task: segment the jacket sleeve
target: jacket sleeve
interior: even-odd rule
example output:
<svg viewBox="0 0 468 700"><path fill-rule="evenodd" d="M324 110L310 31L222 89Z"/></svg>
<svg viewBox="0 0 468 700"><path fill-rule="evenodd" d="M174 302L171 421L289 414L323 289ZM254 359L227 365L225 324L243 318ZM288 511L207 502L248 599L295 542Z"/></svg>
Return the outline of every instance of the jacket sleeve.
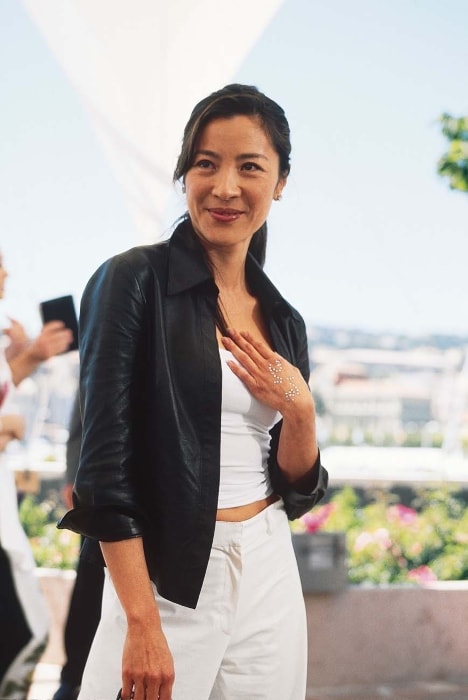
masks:
<svg viewBox="0 0 468 700"><path fill-rule="evenodd" d="M307 480L307 485L304 489L304 481L300 492L286 478L279 465L277 459L278 445L281 432L282 420L273 427L271 434L271 441L269 458L268 462L270 477L274 491L282 497L289 520L299 518L321 500L325 493L328 483L328 473L321 463L320 451L314 464L304 466L310 466L310 475ZM296 364L304 378L308 383L310 374L307 338L304 321L295 311L293 323L296 327L296 332L290 336L296 338L296 346L294 350Z"/></svg>
<svg viewBox="0 0 468 700"><path fill-rule="evenodd" d="M74 508L62 518L59 527L71 529L91 539L113 541L139 536L141 529L132 476L133 449L131 428L133 381L143 324L144 298L135 275L124 256L116 256L102 265L90 280L83 295L80 314L80 393L83 431L80 461L76 477L73 498Z"/></svg>
<svg viewBox="0 0 468 700"><path fill-rule="evenodd" d="M71 414L69 426L69 435L66 447L66 464L65 483L73 485L75 480L78 468L81 445L81 417L79 397L79 392L77 392L74 401Z"/></svg>

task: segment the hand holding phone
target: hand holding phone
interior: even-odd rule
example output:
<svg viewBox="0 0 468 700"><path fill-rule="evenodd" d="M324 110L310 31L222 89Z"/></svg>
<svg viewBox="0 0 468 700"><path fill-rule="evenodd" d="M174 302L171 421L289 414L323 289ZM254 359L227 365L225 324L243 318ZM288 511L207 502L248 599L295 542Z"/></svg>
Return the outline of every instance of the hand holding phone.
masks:
<svg viewBox="0 0 468 700"><path fill-rule="evenodd" d="M39 306L42 321L44 325L54 321L59 321L63 323L65 327L72 332L73 338L70 344L62 350L61 348L58 352L66 352L78 349L78 323L73 298L71 295L61 297L52 299L41 302ZM57 343L63 344L63 339L56 335ZM50 325L51 339L55 329ZM54 351L52 354L56 354Z"/></svg>

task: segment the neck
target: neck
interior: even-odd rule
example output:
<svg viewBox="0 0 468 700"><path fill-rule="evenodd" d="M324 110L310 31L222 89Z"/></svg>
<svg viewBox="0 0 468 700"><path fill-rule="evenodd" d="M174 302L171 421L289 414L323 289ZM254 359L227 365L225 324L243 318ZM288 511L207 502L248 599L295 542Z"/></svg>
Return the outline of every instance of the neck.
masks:
<svg viewBox="0 0 468 700"><path fill-rule="evenodd" d="M226 254L222 251L217 250L211 253L207 252L207 257L214 276L215 283L221 291L232 293L236 293L247 290L245 271L245 255L238 255Z"/></svg>

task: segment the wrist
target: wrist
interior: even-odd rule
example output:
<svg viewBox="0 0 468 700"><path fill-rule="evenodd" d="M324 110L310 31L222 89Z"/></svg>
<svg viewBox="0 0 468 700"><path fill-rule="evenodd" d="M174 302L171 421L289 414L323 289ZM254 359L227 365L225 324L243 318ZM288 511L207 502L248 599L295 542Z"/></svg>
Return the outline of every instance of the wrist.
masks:
<svg viewBox="0 0 468 700"><path fill-rule="evenodd" d="M286 401L284 408L282 412L283 421L287 421L296 424L298 427L311 422L315 424L315 408L313 400L310 394L303 397L299 396L292 400Z"/></svg>

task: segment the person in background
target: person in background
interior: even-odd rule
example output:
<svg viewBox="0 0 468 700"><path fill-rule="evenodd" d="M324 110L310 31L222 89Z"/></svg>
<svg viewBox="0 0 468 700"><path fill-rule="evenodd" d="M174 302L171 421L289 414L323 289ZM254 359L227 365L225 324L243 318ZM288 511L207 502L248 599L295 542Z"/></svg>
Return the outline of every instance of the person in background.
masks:
<svg viewBox="0 0 468 700"><path fill-rule="evenodd" d="M59 523L86 536L85 553L92 557L101 548L107 568L101 619L83 676L79 700L113 699L121 686L123 700L234 700L305 700L308 643L304 602L288 522L309 510L324 494L327 482L316 439L314 402L308 385L309 363L305 323L264 274L266 220L273 201L280 201L290 171L290 130L282 108L254 87L234 83L210 95L195 106L186 127L174 178L182 183L188 210L167 242L132 249L105 262L92 277L83 296L80 317L81 396L83 439L72 508ZM284 232L284 246L294 246L294 230Z"/></svg>
<svg viewBox="0 0 468 700"><path fill-rule="evenodd" d="M45 361L65 351L71 343L72 335L71 331L65 327L61 321L51 321L43 325L38 335L32 339L28 337L22 325L14 319L10 319L11 326L3 329L4 336L9 339L9 343L5 349L5 355L10 367L13 383L17 386L24 379L29 376Z"/></svg>
<svg viewBox="0 0 468 700"><path fill-rule="evenodd" d="M15 322L7 336L11 342L5 351L0 347L0 632L0 699L25 700L29 690L34 669L45 647L48 634L48 615L44 598L35 575L35 562L26 536L19 519L17 496L13 473L8 465L3 453L10 440L23 438L24 424L21 416L9 412L8 406L15 385L28 375L45 359L65 350L72 340L70 332L55 325L43 330L34 341L28 341L21 326ZM0 299L3 298L7 273L0 253Z"/></svg>
<svg viewBox="0 0 468 700"><path fill-rule="evenodd" d="M104 579L104 570L102 564L90 562L80 556L78 561L75 581L69 605L64 632L64 645L66 661L61 671L60 684L52 700L76 700L79 693L83 671L100 617ZM72 492L79 461L82 433L79 395L77 391L71 414L66 454L66 466L65 483L62 494L66 508L72 508Z"/></svg>

